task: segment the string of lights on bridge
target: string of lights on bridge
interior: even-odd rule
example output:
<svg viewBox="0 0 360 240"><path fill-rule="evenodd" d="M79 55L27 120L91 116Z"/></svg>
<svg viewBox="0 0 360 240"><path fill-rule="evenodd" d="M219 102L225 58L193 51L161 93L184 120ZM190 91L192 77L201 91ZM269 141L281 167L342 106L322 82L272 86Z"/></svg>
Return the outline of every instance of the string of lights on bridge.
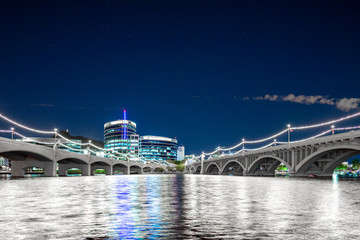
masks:
<svg viewBox="0 0 360 240"><path fill-rule="evenodd" d="M90 139L88 143L82 143L73 141L69 139L58 133L56 128L52 131L48 131L40 130L28 127L13 120L7 117L0 113L0 118L1 118L10 123L14 125L29 131L41 134L51 134L59 137L69 143L80 146L87 146L87 149L79 149L73 148L67 145L60 142L60 140L57 142L55 144L66 148L72 151L77 152L84 154L88 153L88 154L92 153L96 155L98 153L105 153L104 157L109 157L115 159L121 157L129 158L130 155L128 154L121 153L115 150L107 149L99 147L93 144ZM55 145L54 142L47 142L39 141L35 139L27 137L15 131L13 127L9 130L0 130L0 133L10 133L17 136L21 137L23 142L30 142L47 145ZM92 150L91 147L100 150L97 152ZM155 161L155 163L160 164L165 164L161 162ZM167 165L175 166L173 164L167 163Z"/></svg>
<svg viewBox="0 0 360 240"><path fill-rule="evenodd" d="M360 112L353 114L348 116L333 120L317 124L309 125L305 126L293 127L288 123L287 128L271 136L262 139L254 140L249 141L244 139L239 143L231 147L225 148L217 147L214 151L207 153L203 152L203 153L190 159L188 162L197 161L204 156L211 156L215 154L220 153L220 156L228 155L232 155L241 153L245 153L247 151L254 151L263 149L269 147L279 145L283 145L297 143L317 138L325 135L335 131L344 131L351 130L360 129L360 126L343 127L339 128L335 128L334 124L340 122L354 118L360 116ZM299 140L294 141L290 141L290 133L295 130L302 130L316 128L320 127L329 126L330 124L331 129L322 132L316 135L306 138ZM273 142L264 146L257 148L250 149L245 147L246 144L255 144L265 142L273 139ZM288 142L280 142L276 141L276 138L286 133L288 133ZM241 147L243 148L233 153L225 154L226 151L230 151Z"/></svg>
<svg viewBox="0 0 360 240"><path fill-rule="evenodd" d="M360 129L360 126L345 127L339 128L335 128L333 124L347 120L353 118L360 116L360 112L353 114L348 116L333 120L317 124L309 125L305 126L293 127L288 123L287 128L271 136L262 139L254 140L247 140L243 139L240 143L228 148L224 148L218 147L212 152L207 153L203 152L200 156L194 156L190 161L195 161L199 159L203 156L211 156L217 153L223 153L220 155L231 155L235 154L244 153L247 151L254 151L259 150L276 145L281 145L301 142L317 138L325 135L331 132L338 131L344 131L349 130ZM57 128L52 131L48 131L40 130L28 127L13 120L7 117L0 113L0 118L19 127L32 132L43 134L53 134L63 139L67 142L75 145L84 146L88 146L88 149L77 149L71 147L66 145L59 142L58 144L73 151L77 151L85 153L86 150L88 150L88 153L92 153L96 154L96 152L90 149L91 147L95 148L104 153L108 152L107 154L111 157L116 158L115 154L121 157L128 157L127 155L114 150L107 149L99 147L90 142L90 139L88 143L81 143L73 141L63 136L57 132ZM311 137L295 141L290 141L290 132L297 130L301 130L321 127L331 125L331 129L327 130L316 135ZM0 132L7 133L12 133L17 135L21 137L26 141L31 141L40 143L45 144L54 144L52 143L47 143L34 140L35 139L28 138L14 131L14 127L9 130L0 130ZM270 140L274 141L262 147L250 149L245 147L245 144L255 144L265 142ZM277 142L276 138L286 133L288 133L288 142ZM239 148L242 146L242 149L233 153L225 154L224 152Z"/></svg>

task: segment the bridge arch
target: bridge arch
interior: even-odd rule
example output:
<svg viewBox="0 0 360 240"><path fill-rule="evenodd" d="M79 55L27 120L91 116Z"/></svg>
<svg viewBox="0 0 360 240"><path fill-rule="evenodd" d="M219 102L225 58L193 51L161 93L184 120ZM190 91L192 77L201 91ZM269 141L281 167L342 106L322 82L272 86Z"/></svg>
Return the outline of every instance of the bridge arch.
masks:
<svg viewBox="0 0 360 240"><path fill-rule="evenodd" d="M53 162L53 156L49 156L49 154L43 153L39 151L35 151L19 149L13 149L15 150L5 151L0 151L0 156L2 156L10 160L15 161L23 161L28 159L42 161L49 161Z"/></svg>
<svg viewBox="0 0 360 240"><path fill-rule="evenodd" d="M70 163L85 164L89 164L88 162L82 159L78 158L68 157L69 158L65 158L59 159L58 158L57 163L61 163L65 164Z"/></svg>
<svg viewBox="0 0 360 240"><path fill-rule="evenodd" d="M114 163L112 167L113 169L113 174L128 174L128 168L126 164L124 163L115 163L115 165Z"/></svg>
<svg viewBox="0 0 360 240"><path fill-rule="evenodd" d="M204 173L207 174L215 175L219 175L221 172L220 173L221 168L214 162L213 162L209 164L206 168Z"/></svg>
<svg viewBox="0 0 360 240"><path fill-rule="evenodd" d="M356 145L345 144L347 145L339 145L327 147L322 148L311 154L302 160L295 168L295 173L297 176L317 173L320 175L331 176L336 167L340 165L343 162L347 160L356 155L360 154L360 147Z"/></svg>
<svg viewBox="0 0 360 240"><path fill-rule="evenodd" d="M58 175L61 176L67 176L68 172L69 169L76 168L80 170L82 176L89 176L90 174L90 167L88 162L82 159L78 158L68 157L69 158L64 158L57 160L58 166Z"/></svg>
<svg viewBox="0 0 360 240"><path fill-rule="evenodd" d="M152 170L157 173L162 172L166 172L166 170L162 167L156 167Z"/></svg>
<svg viewBox="0 0 360 240"><path fill-rule="evenodd" d="M144 166L142 170L143 172L144 173L149 173L153 172L153 168L149 166L145 166L145 168Z"/></svg>
<svg viewBox="0 0 360 240"><path fill-rule="evenodd" d="M275 170L281 163L285 165L288 169L291 169L291 165L282 159L276 156L272 155L263 155L258 158L253 162L252 162L248 168L247 173L250 175L256 174L257 168L259 167L263 168L260 174L263 175L273 175L275 174Z"/></svg>
<svg viewBox="0 0 360 240"><path fill-rule="evenodd" d="M201 172L201 165L198 165L195 169L194 173L196 174L200 174Z"/></svg>
<svg viewBox="0 0 360 240"><path fill-rule="evenodd" d="M40 168L44 170L44 176L51 177L56 176L56 164L48 151L41 151L36 148L32 149L26 149L31 144L27 144L25 149L19 149L11 147L7 150L1 150L0 155L10 160L11 168L11 178L21 177L25 177L25 170L31 168L35 167Z"/></svg>
<svg viewBox="0 0 360 240"><path fill-rule="evenodd" d="M221 170L221 174L226 175L230 174L235 175L242 175L246 168L243 165L243 164L236 160L231 160L227 162Z"/></svg>
<svg viewBox="0 0 360 240"><path fill-rule="evenodd" d="M106 161L98 160L94 160L90 165L91 171L91 175L95 175L95 170L100 169L101 169L105 170L105 174L108 175L113 175L112 168L111 164Z"/></svg>
<svg viewBox="0 0 360 240"><path fill-rule="evenodd" d="M142 172L142 167L140 165L136 164L132 164L130 167L130 174L141 174Z"/></svg>

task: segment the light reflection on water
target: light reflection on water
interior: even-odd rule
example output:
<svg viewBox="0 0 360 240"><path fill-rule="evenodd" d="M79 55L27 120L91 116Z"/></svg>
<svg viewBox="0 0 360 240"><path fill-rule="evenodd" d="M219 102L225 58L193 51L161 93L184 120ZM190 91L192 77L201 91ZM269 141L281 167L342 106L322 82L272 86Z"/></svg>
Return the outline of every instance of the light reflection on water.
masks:
<svg viewBox="0 0 360 240"><path fill-rule="evenodd" d="M45 177L14 180L0 180L0 194L1 206L0 223L1 239L81 239L92 238L117 239L197 239L201 238L220 239L317 239L358 238L358 231L356 227L352 227L360 216L359 181L345 181L312 179L189 175L119 175L113 176L47 178Z"/></svg>

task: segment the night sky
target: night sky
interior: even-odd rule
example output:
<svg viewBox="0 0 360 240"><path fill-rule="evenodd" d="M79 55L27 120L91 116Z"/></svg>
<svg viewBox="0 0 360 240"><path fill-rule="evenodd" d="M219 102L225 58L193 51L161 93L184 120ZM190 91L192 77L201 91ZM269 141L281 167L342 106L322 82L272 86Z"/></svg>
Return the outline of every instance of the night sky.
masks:
<svg viewBox="0 0 360 240"><path fill-rule="evenodd" d="M249 140L266 137L286 127L287 123L298 125L316 123L344 116L359 111L360 97L360 3L356 1L254 1L123 1L0 1L0 113L29 126L45 130L68 129L72 135L82 135L103 141L103 126L105 122L121 119L123 109L127 110L128 119L137 122L138 134L176 137L185 146L186 154L208 152L219 146L231 146L245 138ZM359 125L359 120L338 124L340 126ZM0 120L0 129L8 129L10 125ZM314 135L322 131L318 129L302 135ZM31 133L17 129L21 133L27 136L35 136Z"/></svg>

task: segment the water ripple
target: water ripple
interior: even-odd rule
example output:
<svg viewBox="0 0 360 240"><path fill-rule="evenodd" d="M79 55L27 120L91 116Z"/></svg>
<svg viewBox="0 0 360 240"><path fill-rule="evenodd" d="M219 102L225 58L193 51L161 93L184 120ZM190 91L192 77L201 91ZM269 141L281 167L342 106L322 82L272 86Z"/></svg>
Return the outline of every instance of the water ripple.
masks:
<svg viewBox="0 0 360 240"><path fill-rule="evenodd" d="M186 175L149 175L125 176L112 176L22 179L14 181L6 179L0 180L0 198L2 203L0 225L2 239L176 239L316 239L358 238L356 228L349 227L360 215L360 203L357 196L360 186L358 181L344 181L336 182L312 179L245 177Z"/></svg>

